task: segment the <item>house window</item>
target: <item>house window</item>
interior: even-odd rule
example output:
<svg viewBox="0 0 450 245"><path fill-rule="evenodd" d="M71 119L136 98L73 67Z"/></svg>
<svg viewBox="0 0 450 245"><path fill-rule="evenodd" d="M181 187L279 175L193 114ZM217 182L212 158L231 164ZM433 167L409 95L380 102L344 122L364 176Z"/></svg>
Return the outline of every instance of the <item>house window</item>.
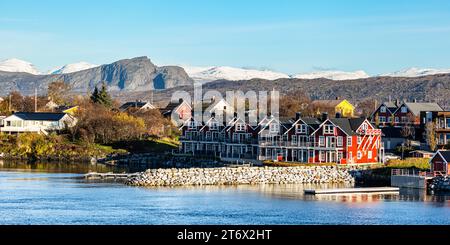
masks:
<svg viewBox="0 0 450 245"><path fill-rule="evenodd" d="M380 109L381 114L382 113L386 113L386 107L384 106L383 105Z"/></svg>
<svg viewBox="0 0 450 245"><path fill-rule="evenodd" d="M446 127L449 128L450 128L450 118L446 118Z"/></svg>
<svg viewBox="0 0 450 245"><path fill-rule="evenodd" d="M379 117L379 122L381 123L385 123L386 121L386 117L382 116Z"/></svg>
<svg viewBox="0 0 450 245"><path fill-rule="evenodd" d="M297 144L297 137L298 136L294 135L292 137L292 144L295 144L293 145Z"/></svg>
<svg viewBox="0 0 450 245"><path fill-rule="evenodd" d="M362 139L359 135L357 138L357 144L360 145L362 141Z"/></svg>
<svg viewBox="0 0 450 245"><path fill-rule="evenodd" d="M323 162L324 160L325 162L325 152L324 151L320 151L319 156L319 161Z"/></svg>
<svg viewBox="0 0 450 245"><path fill-rule="evenodd" d="M401 107L401 113L407 113L407 108L408 107L405 106Z"/></svg>
<svg viewBox="0 0 450 245"><path fill-rule="evenodd" d="M337 161L340 162L341 160L342 158L343 160L343 152L338 152L337 157Z"/></svg>
<svg viewBox="0 0 450 245"><path fill-rule="evenodd" d="M388 123L392 122L392 117L387 117L387 122L390 122Z"/></svg>
<svg viewBox="0 0 450 245"><path fill-rule="evenodd" d="M196 124L195 121L190 121L188 125L189 129L195 129L196 128Z"/></svg>
<svg viewBox="0 0 450 245"><path fill-rule="evenodd" d="M348 137L347 138L347 146L352 146L352 137L350 136Z"/></svg>
<svg viewBox="0 0 450 245"><path fill-rule="evenodd" d="M395 117L395 123L399 123L399 117Z"/></svg>
<svg viewBox="0 0 450 245"><path fill-rule="evenodd" d="M323 136L319 136L319 146L324 146L325 144L325 137Z"/></svg>
<svg viewBox="0 0 450 245"><path fill-rule="evenodd" d="M241 123L237 123L236 126L236 131L245 131L245 124Z"/></svg>
<svg viewBox="0 0 450 245"><path fill-rule="evenodd" d="M372 151L368 151L368 159L372 159Z"/></svg>
<svg viewBox="0 0 450 245"><path fill-rule="evenodd" d="M209 132L206 132L206 139L209 140L211 139L211 132L207 131Z"/></svg>
<svg viewBox="0 0 450 245"><path fill-rule="evenodd" d="M217 130L218 128L218 123L217 122L214 122L210 123L210 129L213 130Z"/></svg>
<svg viewBox="0 0 450 245"><path fill-rule="evenodd" d="M278 133L279 131L279 124L275 123L273 123L269 125L270 132L273 133Z"/></svg>
<svg viewBox="0 0 450 245"><path fill-rule="evenodd" d="M325 125L324 128L324 134L334 134L334 126L332 125Z"/></svg>
<svg viewBox="0 0 450 245"><path fill-rule="evenodd" d="M307 125L302 124L300 125L296 125L296 133L299 134L306 134L307 132Z"/></svg>
<svg viewBox="0 0 450 245"><path fill-rule="evenodd" d="M401 116L401 122L405 123L408 122L408 118L403 116L402 118Z"/></svg>
<svg viewBox="0 0 450 245"><path fill-rule="evenodd" d="M353 159L352 154L352 152L348 152L348 159L351 160Z"/></svg>
<svg viewBox="0 0 450 245"><path fill-rule="evenodd" d="M363 152L359 151L357 153L357 158L359 161L362 157L362 153Z"/></svg>
<svg viewBox="0 0 450 245"><path fill-rule="evenodd" d="M338 136L337 139L337 145L338 147L342 147L343 145L343 137L342 136Z"/></svg>

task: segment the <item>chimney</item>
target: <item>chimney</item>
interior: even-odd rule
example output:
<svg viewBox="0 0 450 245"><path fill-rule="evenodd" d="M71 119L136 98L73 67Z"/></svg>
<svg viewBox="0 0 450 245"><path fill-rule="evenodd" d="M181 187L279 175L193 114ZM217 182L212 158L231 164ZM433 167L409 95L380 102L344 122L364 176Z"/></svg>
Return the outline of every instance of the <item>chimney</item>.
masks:
<svg viewBox="0 0 450 245"><path fill-rule="evenodd" d="M417 99L414 99L413 102L416 103L417 103Z"/></svg>
<svg viewBox="0 0 450 245"><path fill-rule="evenodd" d="M329 113L325 112L323 113L322 114L322 121L326 121L328 118L328 114Z"/></svg>
<svg viewBox="0 0 450 245"><path fill-rule="evenodd" d="M335 116L335 118L342 118L342 114L339 112L337 112Z"/></svg>
<svg viewBox="0 0 450 245"><path fill-rule="evenodd" d="M338 96L337 95L336 100L340 100L340 97Z"/></svg>
<svg viewBox="0 0 450 245"><path fill-rule="evenodd" d="M397 98L395 101L395 106L398 107L399 105L399 100Z"/></svg>
<svg viewBox="0 0 450 245"><path fill-rule="evenodd" d="M238 117L238 113L236 112L234 112L234 117L237 118Z"/></svg>
<svg viewBox="0 0 450 245"><path fill-rule="evenodd" d="M183 98L180 98L179 101L180 105L183 101Z"/></svg>
<svg viewBox="0 0 450 245"><path fill-rule="evenodd" d="M296 119L295 117L296 121L300 119L301 117L301 112L297 112L296 115Z"/></svg>
<svg viewBox="0 0 450 245"><path fill-rule="evenodd" d="M211 103L215 102L215 97L214 95L211 99Z"/></svg>
<svg viewBox="0 0 450 245"><path fill-rule="evenodd" d="M211 112L211 118L215 118L216 114L214 111L212 114Z"/></svg>

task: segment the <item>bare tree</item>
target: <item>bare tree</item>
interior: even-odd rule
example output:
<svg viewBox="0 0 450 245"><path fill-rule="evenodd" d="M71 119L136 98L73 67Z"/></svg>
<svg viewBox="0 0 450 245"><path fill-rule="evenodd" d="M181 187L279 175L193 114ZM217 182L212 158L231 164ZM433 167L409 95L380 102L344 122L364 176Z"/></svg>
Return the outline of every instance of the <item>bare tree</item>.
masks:
<svg viewBox="0 0 450 245"><path fill-rule="evenodd" d="M426 136L427 142L429 146L431 151L435 151L437 147L437 140L436 136L435 127L436 126L434 122L428 122L425 127L426 132Z"/></svg>

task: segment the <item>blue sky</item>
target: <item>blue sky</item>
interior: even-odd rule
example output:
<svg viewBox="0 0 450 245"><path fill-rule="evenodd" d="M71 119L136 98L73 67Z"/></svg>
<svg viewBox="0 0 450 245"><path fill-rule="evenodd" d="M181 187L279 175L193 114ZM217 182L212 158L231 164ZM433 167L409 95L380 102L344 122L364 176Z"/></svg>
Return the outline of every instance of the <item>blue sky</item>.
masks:
<svg viewBox="0 0 450 245"><path fill-rule="evenodd" d="M98 64L109 63L119 59L148 55L156 65L185 64L200 66L213 65L224 65L240 67L267 68L291 74L310 71L335 69L349 71L362 69L373 75L411 67L450 68L450 1L382 1L356 1L242 0L185 0L83 1L24 1L0 1L0 60L14 57L33 62L40 70L47 70L56 66L81 61L86 61Z"/></svg>

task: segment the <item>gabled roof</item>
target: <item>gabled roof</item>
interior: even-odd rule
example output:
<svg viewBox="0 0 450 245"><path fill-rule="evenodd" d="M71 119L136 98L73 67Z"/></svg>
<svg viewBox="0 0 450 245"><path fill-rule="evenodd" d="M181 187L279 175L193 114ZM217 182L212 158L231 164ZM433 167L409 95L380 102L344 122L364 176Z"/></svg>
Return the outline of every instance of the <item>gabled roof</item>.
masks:
<svg viewBox="0 0 450 245"><path fill-rule="evenodd" d="M450 161L450 150L440 150L436 153L439 154L448 164Z"/></svg>
<svg viewBox="0 0 450 245"><path fill-rule="evenodd" d="M13 116L15 116L23 120L42 121L58 121L62 119L67 114L63 113L48 113L30 112L18 112L13 114Z"/></svg>
<svg viewBox="0 0 450 245"><path fill-rule="evenodd" d="M406 102L399 106L397 110L401 108L403 105L407 106L412 113L417 116L421 114L419 113L422 111L443 111L443 109L436 103L418 103L410 102Z"/></svg>
<svg viewBox="0 0 450 245"><path fill-rule="evenodd" d="M384 104L388 109L388 110L392 112L396 110L398 108L396 104L394 103L396 102L391 102L387 101L389 102L384 102L382 105Z"/></svg>
<svg viewBox="0 0 450 245"><path fill-rule="evenodd" d="M344 99L339 99L341 100L315 100L311 102L311 105L322 106L335 107L341 103L345 101L349 102L348 101ZM351 104L350 101L349 103Z"/></svg>
<svg viewBox="0 0 450 245"><path fill-rule="evenodd" d="M330 121L337 126L342 130L348 135L356 135L356 132L354 131L349 119L347 118L334 118L328 120Z"/></svg>
<svg viewBox="0 0 450 245"><path fill-rule="evenodd" d="M120 107L121 110L127 110L129 108L141 108L148 105L152 108L156 108L149 102L141 101L137 101L133 102L127 102L125 103L121 106Z"/></svg>

